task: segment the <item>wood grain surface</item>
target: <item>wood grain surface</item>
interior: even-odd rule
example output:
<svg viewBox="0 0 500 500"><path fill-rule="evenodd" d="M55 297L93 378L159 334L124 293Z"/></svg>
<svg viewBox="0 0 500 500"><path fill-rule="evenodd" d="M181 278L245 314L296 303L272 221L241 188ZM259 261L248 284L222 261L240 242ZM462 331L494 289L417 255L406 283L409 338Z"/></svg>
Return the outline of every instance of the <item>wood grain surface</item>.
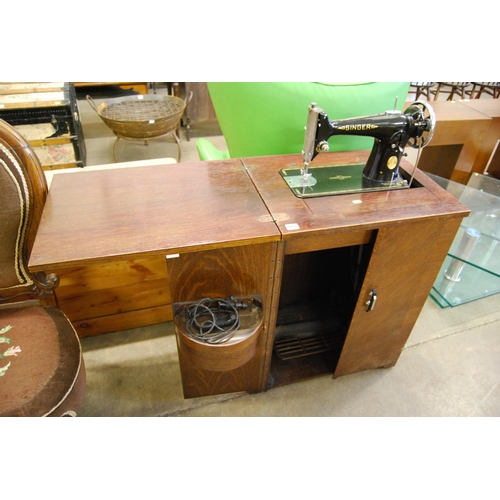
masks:
<svg viewBox="0 0 500 500"><path fill-rule="evenodd" d="M78 175L62 175L54 177L30 260L30 267L33 271L50 268L54 271L76 265L167 254L212 247L229 246L254 242L279 240L279 232L273 224L260 223L258 218L269 213L238 159L207 164L202 162L144 167L137 169L121 169L83 172Z"/></svg>
<svg viewBox="0 0 500 500"><path fill-rule="evenodd" d="M461 221L470 211L421 171L416 169L414 188L303 199L295 196L279 173L280 169L301 166L300 154L157 166L56 176L51 187L30 261L30 268L61 274L61 304L82 328L98 331L116 317L120 326L127 321L156 321L171 313L171 304L209 297L254 294L263 296L263 324L254 356L240 367L224 371L203 370L184 348L179 350L184 395L193 397L239 391L258 392L268 388L276 324L282 297L300 297L301 280L290 279L289 258L313 264L318 251L366 248L366 265L361 271L352 306L347 307L350 316L337 357L325 363L336 377L367 369L391 366L395 364L418 316ZM352 164L366 161L369 151L320 154L316 161L324 165ZM352 264L342 256L353 252L335 251L336 265L347 269ZM366 311L371 291L377 290L377 305L372 311ZM402 168L411 176L414 167L403 159ZM325 277L319 270L314 277L324 285ZM338 281L334 274L327 279L345 285L345 277ZM283 288L282 272L288 276ZM315 284L310 282L307 290L314 290Z"/></svg>

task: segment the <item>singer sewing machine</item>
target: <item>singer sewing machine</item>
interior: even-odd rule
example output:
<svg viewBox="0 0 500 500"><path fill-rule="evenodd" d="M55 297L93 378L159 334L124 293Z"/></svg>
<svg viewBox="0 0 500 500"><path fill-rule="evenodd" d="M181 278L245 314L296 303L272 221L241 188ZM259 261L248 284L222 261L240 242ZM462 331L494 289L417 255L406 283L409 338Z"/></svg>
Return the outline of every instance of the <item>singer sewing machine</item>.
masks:
<svg viewBox="0 0 500 500"><path fill-rule="evenodd" d="M309 107L304 143L302 154L304 165L302 169L282 169L281 174L296 196L307 197L396 189L406 189L412 186L413 176L406 178L399 168L401 159L405 154L403 149L408 145L419 150L415 167L417 167L420 150L429 143L434 132L436 121L434 112L428 103L416 101L403 112L395 110L375 115L339 120L330 121L326 112L313 102ZM366 164L329 166L325 165L309 166L319 153L329 151L328 138L339 135L352 135L374 137L373 148Z"/></svg>

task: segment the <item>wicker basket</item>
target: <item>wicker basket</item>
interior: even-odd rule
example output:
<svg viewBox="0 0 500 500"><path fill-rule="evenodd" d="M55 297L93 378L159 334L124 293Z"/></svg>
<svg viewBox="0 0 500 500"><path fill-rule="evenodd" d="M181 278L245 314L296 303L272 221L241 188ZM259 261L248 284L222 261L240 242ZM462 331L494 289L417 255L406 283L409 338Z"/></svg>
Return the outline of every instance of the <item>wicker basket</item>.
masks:
<svg viewBox="0 0 500 500"><path fill-rule="evenodd" d="M187 104L178 97L166 95L162 96L154 95L136 95L109 99L96 106L92 98L87 96L88 102L108 127L113 131L116 136L131 139L147 139L161 136L175 131Z"/></svg>

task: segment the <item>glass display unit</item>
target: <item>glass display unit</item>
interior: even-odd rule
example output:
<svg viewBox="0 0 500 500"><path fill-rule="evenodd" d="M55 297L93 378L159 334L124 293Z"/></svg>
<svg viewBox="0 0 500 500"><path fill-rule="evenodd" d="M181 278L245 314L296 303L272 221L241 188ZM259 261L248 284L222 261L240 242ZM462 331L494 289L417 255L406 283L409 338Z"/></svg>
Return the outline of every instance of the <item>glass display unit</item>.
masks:
<svg viewBox="0 0 500 500"><path fill-rule="evenodd" d="M432 289L430 295L441 308L453 307L495 294L500 292L500 247L498 243L500 236L500 180L483 175L474 173L471 177L467 185L462 184L431 174L426 174L449 192L472 211L468 218L464 218Z"/></svg>

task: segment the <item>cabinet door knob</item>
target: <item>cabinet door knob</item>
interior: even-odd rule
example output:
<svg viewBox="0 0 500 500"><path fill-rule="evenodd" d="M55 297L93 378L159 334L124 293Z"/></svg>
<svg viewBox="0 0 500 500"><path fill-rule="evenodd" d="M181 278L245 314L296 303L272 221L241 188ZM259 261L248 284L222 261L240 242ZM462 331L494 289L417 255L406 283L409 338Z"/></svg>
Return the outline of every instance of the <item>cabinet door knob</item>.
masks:
<svg viewBox="0 0 500 500"><path fill-rule="evenodd" d="M371 311L374 309L377 298L377 290L375 289L370 292L370 300L366 302L367 308L367 312Z"/></svg>

